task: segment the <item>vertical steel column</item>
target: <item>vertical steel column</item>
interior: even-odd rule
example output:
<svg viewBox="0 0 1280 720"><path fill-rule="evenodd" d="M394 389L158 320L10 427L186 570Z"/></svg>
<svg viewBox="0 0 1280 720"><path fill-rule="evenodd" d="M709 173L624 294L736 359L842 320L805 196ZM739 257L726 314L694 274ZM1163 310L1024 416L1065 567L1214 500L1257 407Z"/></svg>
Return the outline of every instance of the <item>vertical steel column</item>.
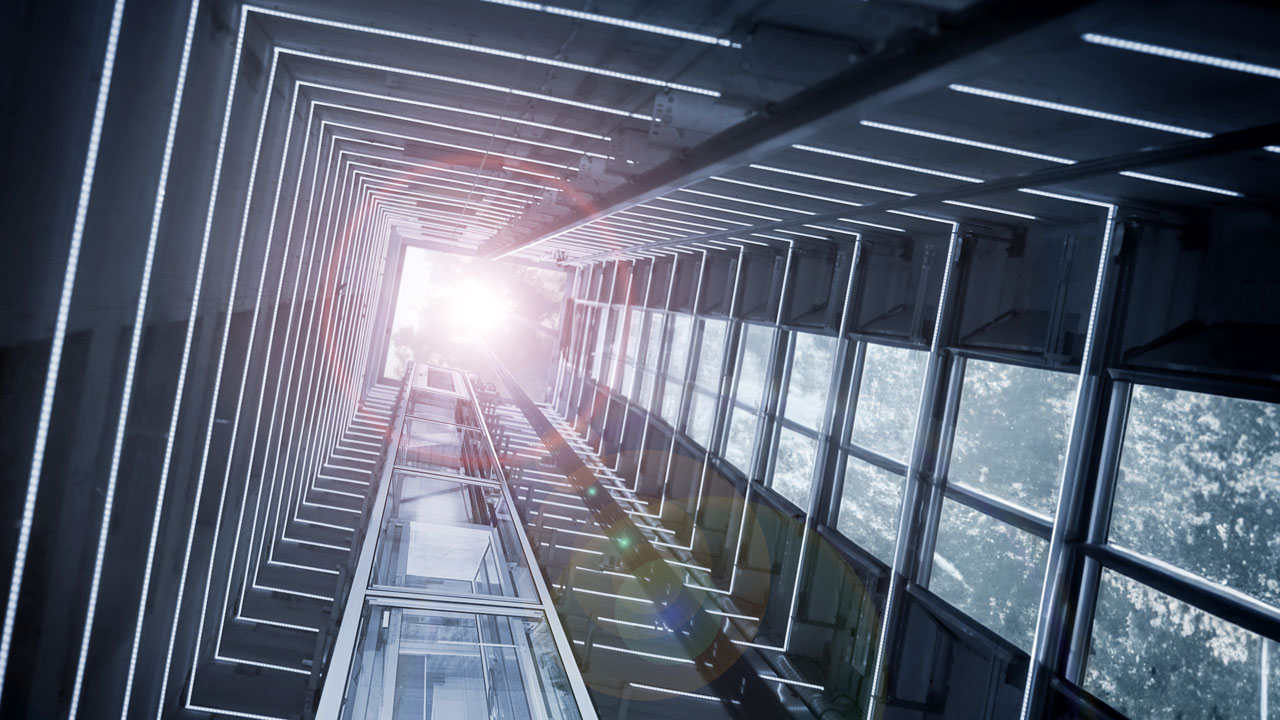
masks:
<svg viewBox="0 0 1280 720"><path fill-rule="evenodd" d="M956 300L954 272L959 261L962 243L959 225L955 224L951 229L936 321L918 407L915 433L900 507L899 522L885 611L873 669L871 690L867 719L874 720L881 701L879 696L883 689L884 661L890 630L897 622L903 581L914 579L918 570L912 556L918 546L920 506L927 489L924 469L928 461L929 439L937 431L934 419L936 402L940 394L944 363L942 339L945 321L952 316L952 306Z"/></svg>
<svg viewBox="0 0 1280 720"><path fill-rule="evenodd" d="M1075 545L1085 536L1084 524L1090 516L1087 507L1091 447L1098 429L1105 386L1104 370L1114 301L1119 283L1115 258L1124 235L1117 236L1117 206L1108 205L1095 284L1065 461L1047 557L1045 578L1042 588L1040 608L1020 717L1025 720L1043 708L1048 671L1057 670L1069 612L1068 593L1077 570Z"/></svg>

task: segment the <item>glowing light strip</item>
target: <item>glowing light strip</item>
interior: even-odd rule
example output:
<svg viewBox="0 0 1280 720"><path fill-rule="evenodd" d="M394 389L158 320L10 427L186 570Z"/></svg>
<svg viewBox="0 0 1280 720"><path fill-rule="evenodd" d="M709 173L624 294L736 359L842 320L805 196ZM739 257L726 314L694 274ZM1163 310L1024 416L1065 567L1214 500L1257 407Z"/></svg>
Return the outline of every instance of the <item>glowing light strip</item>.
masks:
<svg viewBox="0 0 1280 720"><path fill-rule="evenodd" d="M801 144L794 144L790 147L798 150L887 167L972 183L982 183L983 179L952 173L861 155Z"/></svg>
<svg viewBox="0 0 1280 720"><path fill-rule="evenodd" d="M1199 138L1212 138L1212 133L1158 122L1061 103L1047 101L1014 94L995 91L959 84L951 84L948 88L958 92L1076 115L1176 134Z"/></svg>
<svg viewBox="0 0 1280 720"><path fill-rule="evenodd" d="M220 141L207 213L200 257L188 326L187 347L182 364L184 377L200 298L202 294L206 253L219 194L219 184L227 137L233 106L247 13L242 13L225 108ZM234 298L238 287L245 238L247 234L248 217L256 182L263 139L272 99L280 53L273 52L246 191L241 210L241 219L228 298ZM209 412L197 478L197 495L201 494L207 474L208 461L216 415L216 402ZM223 325L212 393L212 397L219 397L233 313L228 312ZM193 669L196 663L201 645L200 638L204 626L205 610L209 593L214 563L211 555L193 657ZM245 377L243 375L233 419L230 444L233 448L238 431ZM183 385L180 379L171 422L170 435L175 434ZM225 494L231 471L231 461L227 462L224 473L221 497L225 498ZM190 705L195 686L194 675L188 685L186 702ZM269 257L272 234L268 233L265 257ZM220 499L217 528L221 529L222 503ZM256 327L257 309L260 298L260 290L255 304L254 325ZM162 479L168 475L168 461L167 457L162 473ZM291 125L294 114L292 101L289 116ZM252 348L253 337L251 333L247 347ZM215 649L214 659L221 657ZM284 670L295 671L287 668L278 668ZM250 660L245 664L255 664ZM249 365L246 361L246 373Z"/></svg>
<svg viewBox="0 0 1280 720"><path fill-rule="evenodd" d="M528 193L490 185L480 186L492 192L518 196L522 198L537 199L541 197L541 193L550 189L543 185L489 175L477 172L465 171L428 163L411 161L400 157L361 155L384 162L390 162L473 178L472 185L481 180L518 185L538 190L540 193ZM334 139L346 142L380 146L385 144L353 137L339 136ZM378 134L387 134L404 139L413 139L411 137L373 128L362 128L363 131ZM465 182L439 176L416 173L418 177L426 177L446 182L464 183ZM396 150L403 150L403 147L395 147Z"/></svg>
<svg viewBox="0 0 1280 720"><path fill-rule="evenodd" d="M836 203L856 207L861 207L862 203L811 193L772 186L719 176L712 176L707 179L728 183L774 192L828 202Z"/></svg>
<svg viewBox="0 0 1280 720"><path fill-rule="evenodd" d="M161 688L156 713L159 717L163 712L168 681L171 670L171 665L189 565L195 527L194 518L198 515L201 503L201 494L197 492L192 512L193 520L189 525L180 578L174 609L174 622L172 626L165 661ZM288 249L296 217L297 201L305 168L305 154L310 142L312 121L314 116L314 107L308 110L307 127L302 146L303 159L299 163L289 223L286 233L285 257L288 257ZM259 396L252 438L250 442L250 466L257 447L263 403L268 383L264 382ZM246 471L246 482L241 501L241 510L232 553L233 557L237 555L243 527L245 504L248 493L250 471ZM222 507L225 500L226 485L224 482L219 501L219 510L214 532L215 543L221 532ZM267 337L266 353L269 357L275 337L276 321L279 313L272 313L271 325ZM279 301L282 293L287 262L282 262L275 297L275 305L279 306ZM229 572L223 607L224 617L234 572ZM208 588L206 588L205 598L202 602L200 622L203 624L207 608ZM288 142L282 154L282 168L287 157ZM193 0L193 14L200 0ZM302 262L298 262L298 272L300 273ZM295 275L295 300L297 283ZM213 566L212 557L208 565ZM188 707L192 706L188 697ZM290 117L294 112L291 106Z"/></svg>
<svg viewBox="0 0 1280 720"><path fill-rule="evenodd" d="M395 96L369 93L353 89L311 82L299 81L297 85L322 88L356 95L389 100L437 110L490 119L565 133L607 142L611 142L611 138L605 135L544 123L462 107L445 105ZM391 149L401 149L390 145L383 145ZM342 61L338 58L331 58L338 63Z"/></svg>
<svg viewBox="0 0 1280 720"><path fill-rule="evenodd" d="M483 82L389 66L346 59L333 58L319 54L296 50L287 50L281 49L282 53L380 71L402 74L414 77L498 92L615 115L649 121L654 121L654 116L563 98Z"/></svg>
<svg viewBox="0 0 1280 720"><path fill-rule="evenodd" d="M808 179L826 182L907 197L913 196L916 194L895 189L851 181L843 179L759 164L751 164L747 167L754 169Z"/></svg>
<svg viewBox="0 0 1280 720"><path fill-rule="evenodd" d="M480 0L485 2L568 17L575 19L611 25L628 29L736 49L741 48L741 44L725 38L609 16L556 6L518 0Z"/></svg>
<svg viewBox="0 0 1280 720"><path fill-rule="evenodd" d="M27 488L14 558L14 566L0 639L0 697L2 697L13 632L33 522L66 330L96 166L125 2L116 0L109 29L91 127L75 217L68 249L68 255L50 349L49 364L46 373Z"/></svg>
<svg viewBox="0 0 1280 720"><path fill-rule="evenodd" d="M1132 171L1121 171L1120 175L1127 177L1185 188L1234 197L1243 197L1242 193L1222 188L1184 181Z"/></svg>
<svg viewBox="0 0 1280 720"><path fill-rule="evenodd" d="M747 204L760 207L805 215L811 215L816 213L787 206L783 206L737 197L686 188L681 188L678 191L697 195Z"/></svg>
<svg viewBox="0 0 1280 720"><path fill-rule="evenodd" d="M712 211L721 212L773 222L781 220L781 218L768 216L727 208L701 203L676 199L664 196L655 198L654 197L653 202L659 201L673 203L706 209Z"/></svg>
<svg viewBox="0 0 1280 720"><path fill-rule="evenodd" d="M954 136L873 122L863 120L861 124L871 127L909 134L952 143L996 151L1008 154L1039 159L1066 165L1073 165L1078 162L1068 158L1041 154L1010 147L971 140ZM1225 189L1136 172L1126 171L1118 174L1138 179L1190 188L1215 193L1240 197L1241 194ZM943 201L952 204L960 204L954 201Z"/></svg>
<svg viewBox="0 0 1280 720"><path fill-rule="evenodd" d="M276 380L268 426L264 457L270 457L272 464L270 472L263 471L258 487L250 533L248 555L252 558L256 543L259 568L262 562L263 548L268 542L267 535L272 499L277 493L274 487L277 478L281 477L281 460L286 422L292 422L293 415L288 412L289 397L293 390L294 372L277 372ZM299 343L302 314L298 300L300 289L304 297L310 289L317 254L324 251L312 230L312 219L316 205L316 189L323 155L326 171L332 161L333 149L338 136L330 136L326 149L322 151L318 144L312 164L310 188L308 194L301 239L306 248L299 257L294 276L292 298L284 335L281 341L283 359L286 345L289 359L284 367L293 367ZM288 238L292 237L296 220L301 179L305 170L305 160L311 129L311 119L314 115L314 104L309 109L307 139L303 148L304 155L299 167L297 183L289 217ZM250 567L251 560L247 560L245 573L240 582L240 599L243 606L253 572ZM236 538L241 536L247 504L242 503ZM328 189L330 175L327 171L321 190L322 201ZM259 400L259 420L266 389L265 384ZM327 122L321 121L319 135L325 137ZM263 501L269 478L273 487L267 494L265 506ZM224 613L229 601L229 587L223 601ZM263 518L261 540L259 543L259 516ZM281 403L281 388L284 388L285 400ZM312 242L305 242L308 235L312 235ZM202 604L201 617L207 611ZM332 547L345 552L345 547ZM274 440L276 451L271 450ZM275 313L273 316L273 338Z"/></svg>
<svg viewBox="0 0 1280 720"><path fill-rule="evenodd" d="M647 657L685 664L695 664L695 661L691 659L678 657L623 648L599 642L594 642L592 647L633 655ZM586 642L579 640L573 640L574 644L583 645Z"/></svg>
<svg viewBox="0 0 1280 720"><path fill-rule="evenodd" d="M678 696L715 702L721 702L721 698L715 696L649 685L633 682L628 682L629 686L645 690ZM740 701L733 700L734 704L738 704ZM491 2L496 0L484 0ZM602 621L606 618L600 618Z"/></svg>
<svg viewBox="0 0 1280 720"><path fill-rule="evenodd" d="M557 144L538 141L490 132L419 118L412 118L414 123L424 125L516 143L524 144L603 159L609 159L608 155ZM315 83L302 83L316 88L363 97L417 106L444 107L404 98ZM327 105L351 109L347 106L334 103L315 103L321 105ZM501 116L494 116L504 120Z"/></svg>
<svg viewBox="0 0 1280 720"><path fill-rule="evenodd" d="M1019 149L1007 146L968 139L950 135L866 120L861 120L860 124L868 127L957 144L1040 160L1062 164L1075 164L1076 160Z"/></svg>
<svg viewBox="0 0 1280 720"><path fill-rule="evenodd" d="M1093 33L1086 33L1081 36L1082 40L1089 43L1203 65L1276 79L1280 79L1280 68L1251 63L1205 54L1199 53Z"/></svg>
<svg viewBox="0 0 1280 720"><path fill-rule="evenodd" d="M751 223L745 222L684 210L672 208L658 207L647 203L634 206L659 212L669 213L719 222L744 228L750 227Z"/></svg>
<svg viewBox="0 0 1280 720"><path fill-rule="evenodd" d="M1076 416L1081 405L1081 399L1091 380L1090 373L1095 347L1105 277L1109 268L1118 205L1103 205L1107 211L1099 257L1099 263L1091 299L1091 305L1077 383L1072 422L1068 430L1067 447L1071 446L1078 427ZM1049 596L1054 591L1052 578L1058 566L1049 560L1061 556L1063 541L1056 533L1051 533L1046 554L1046 563L1039 602L1037 604L1037 620L1033 633L1033 641L1029 655L1032 660L1024 688L1024 694L1019 716L1020 720L1028 720L1034 684L1037 679L1041 639L1050 630L1042 623L1046 604L1052 602ZM1054 527L1060 527L1067 513L1068 493L1060 492L1067 482L1068 464L1064 462L1059 481L1059 495L1054 514Z"/></svg>
<svg viewBox="0 0 1280 720"><path fill-rule="evenodd" d="M562 180L558 176L506 165L504 165L500 168L507 171L521 173L557 181ZM525 161L532 161L527 158L523 158L514 156L502 156ZM565 166L556 166L571 170L576 170L576 168ZM497 153L489 153L495 155L500 155ZM539 163L549 165L551 163Z"/></svg>
<svg viewBox="0 0 1280 720"><path fill-rule="evenodd" d="M780 684L807 688L821 691L825 689L823 685L794 680L785 679L780 677L762 674L758 676L765 680L776 682Z"/></svg>
<svg viewBox="0 0 1280 720"><path fill-rule="evenodd" d="M968 208L1030 220L1037 220L1036 216L1030 214L960 201L950 200L944 200L943 203L950 205Z"/></svg>
<svg viewBox="0 0 1280 720"><path fill-rule="evenodd" d="M717 98L721 96L719 91L685 84L669 82L661 79L609 70L553 59L478 45L413 34L316 17L297 14L263 7L246 5L245 10L287 19L425 44L566 69L589 74L674 90L678 90Z"/></svg>
<svg viewBox="0 0 1280 720"><path fill-rule="evenodd" d="M575 172L577 167L479 148L467 145L420 137L408 136L412 142L433 145L525 162L548 166ZM331 107L357 113L377 116L420 124L434 125L432 123L410 117L375 111L364 108L346 106L333 103L313 102L317 106ZM365 128L334 122L332 125L358 131Z"/></svg>
<svg viewBox="0 0 1280 720"><path fill-rule="evenodd" d="M134 381L137 357L143 328L159 228L167 193L167 185L179 116L181 109L197 16L198 1L189 10L187 27L178 72L153 208L153 212L130 345L128 362L122 391L121 406L108 480L108 497L112 496L117 478ZM163 499L168 474L161 476L137 613L127 675L121 707L121 720L128 716L149 587L153 566ZM174 438L172 433L166 437L166 458L171 455ZM104 513L104 522L109 521L109 515Z"/></svg>

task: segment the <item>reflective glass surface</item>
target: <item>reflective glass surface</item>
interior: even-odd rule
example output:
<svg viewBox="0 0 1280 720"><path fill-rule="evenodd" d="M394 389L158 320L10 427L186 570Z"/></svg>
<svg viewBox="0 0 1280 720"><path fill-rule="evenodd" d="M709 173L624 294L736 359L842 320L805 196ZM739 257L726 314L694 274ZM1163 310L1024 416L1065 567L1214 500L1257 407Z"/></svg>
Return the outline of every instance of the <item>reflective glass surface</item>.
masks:
<svg viewBox="0 0 1280 720"><path fill-rule="evenodd" d="M779 441L771 485L774 490L797 506L801 510L807 512L817 451L817 441L797 432L784 428L780 431Z"/></svg>
<svg viewBox="0 0 1280 720"><path fill-rule="evenodd" d="M1280 680L1280 645L1114 572L1104 571L1096 610L1084 687L1133 718L1212 718L1224 720L1252 720L1263 717L1276 718L1280 708L1276 703ZM1263 689L1271 693L1264 706Z"/></svg>
<svg viewBox="0 0 1280 720"><path fill-rule="evenodd" d="M714 392L718 392L723 364L723 352L727 329L727 322L720 320L704 320L703 329L697 366L695 370L695 383L699 386Z"/></svg>
<svg viewBox="0 0 1280 720"><path fill-rule="evenodd" d="M851 442L905 464L909 459L914 434L922 384L928 357L927 352L872 344L867 344L861 381L858 391Z"/></svg>
<svg viewBox="0 0 1280 720"><path fill-rule="evenodd" d="M694 370L695 391L691 396L691 403L686 428L686 434L704 447L709 446L719 391L727 326L727 322L720 320L704 320L698 358Z"/></svg>
<svg viewBox="0 0 1280 720"><path fill-rule="evenodd" d="M773 328L759 325L743 324L742 335L737 369L738 379L737 383L736 400L753 408L759 408L763 397L763 393L770 365L769 360L774 332Z"/></svg>
<svg viewBox="0 0 1280 720"><path fill-rule="evenodd" d="M898 527L903 477L846 454L844 461L844 478L837 525L839 532L889 566L892 562Z"/></svg>
<svg viewBox="0 0 1280 720"><path fill-rule="evenodd" d="M470 402L451 395L414 390L411 395L406 414L412 417L474 427L479 427Z"/></svg>
<svg viewBox="0 0 1280 720"><path fill-rule="evenodd" d="M354 661L343 718L375 718L453 720L484 717L490 720L572 720L580 717L550 630L544 618L374 606L366 607L366 615Z"/></svg>
<svg viewBox="0 0 1280 720"><path fill-rule="evenodd" d="M974 360L968 360L966 366L948 481L958 481L1045 515L1053 515L1073 410L1077 377L1070 374Z"/></svg>
<svg viewBox="0 0 1280 720"><path fill-rule="evenodd" d="M536 599L532 578L520 544L514 520L499 488L397 472L392 477L374 577L374 584L421 589L433 592L491 595Z"/></svg>
<svg viewBox="0 0 1280 720"><path fill-rule="evenodd" d="M1280 606L1280 406L1219 396L1142 386L1133 389L1114 501L1109 541L1147 554Z"/></svg>
<svg viewBox="0 0 1280 720"><path fill-rule="evenodd" d="M677 420L684 387L685 372L688 364L692 323L688 315L673 315L670 321L672 332L666 371L667 379L664 386L660 415L673 424Z"/></svg>
<svg viewBox="0 0 1280 720"><path fill-rule="evenodd" d="M750 467L754 449L757 420L756 410L734 407L731 410L728 432L722 456L745 473L750 473Z"/></svg>
<svg viewBox="0 0 1280 720"><path fill-rule="evenodd" d="M784 409L785 417L805 427L818 430L822 422L831 384L831 374L837 342L836 338L810 333L796 333Z"/></svg>
<svg viewBox="0 0 1280 720"><path fill-rule="evenodd" d="M1024 650L1029 651L1033 640L1046 561L1047 541L949 499L944 502L935 549L933 569L929 585L931 591Z"/></svg>
<svg viewBox="0 0 1280 720"><path fill-rule="evenodd" d="M479 432L444 424L406 417L404 424L404 433L398 445L396 464L417 469L477 477L487 477L489 473L488 463L483 460L489 456L483 451L483 439Z"/></svg>

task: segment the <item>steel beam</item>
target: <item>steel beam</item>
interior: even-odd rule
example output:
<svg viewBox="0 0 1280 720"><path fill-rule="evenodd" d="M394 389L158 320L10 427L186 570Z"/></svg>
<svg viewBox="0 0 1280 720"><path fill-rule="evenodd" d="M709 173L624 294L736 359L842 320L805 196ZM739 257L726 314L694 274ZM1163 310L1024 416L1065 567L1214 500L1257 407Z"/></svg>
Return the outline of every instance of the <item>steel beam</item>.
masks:
<svg viewBox="0 0 1280 720"><path fill-rule="evenodd" d="M596 210L571 218L531 239L520 240L483 251L484 256L497 259L516 253L604 217L712 176L745 165L847 120L851 111L862 115L947 82L997 60L1019 44L1031 41L1045 25L1095 3L1091 0L1043 0L1035 3L1016 0L985 0L965 10L943 18L935 35L912 37L883 52L857 61L852 67L765 110L753 118L734 125L672 159L641 174L592 203Z"/></svg>
<svg viewBox="0 0 1280 720"><path fill-rule="evenodd" d="M1280 123L1271 123L1209 137L1144 149L1122 154L1099 158L1037 172L1010 176L981 183L967 183L942 190L905 197L898 197L857 207L811 215L807 215L746 227L633 246L628 251L648 250L787 228L794 226L862 217L886 211L919 206L931 203L993 194L1087 179L1102 175L1183 161L1213 155L1259 148L1280 143ZM617 252L606 251L574 259L574 262L589 262L612 257Z"/></svg>

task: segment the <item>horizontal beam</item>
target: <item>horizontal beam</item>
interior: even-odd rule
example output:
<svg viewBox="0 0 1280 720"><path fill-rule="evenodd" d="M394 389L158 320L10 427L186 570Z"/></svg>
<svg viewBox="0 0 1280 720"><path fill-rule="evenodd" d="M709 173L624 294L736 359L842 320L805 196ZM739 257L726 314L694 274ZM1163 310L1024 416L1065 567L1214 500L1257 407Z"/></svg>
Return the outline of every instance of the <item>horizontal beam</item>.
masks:
<svg viewBox="0 0 1280 720"><path fill-rule="evenodd" d="M1188 160L1205 156L1259 148L1280 143L1280 122L1230 132L1203 139L1197 139L1090 160L1031 173L1020 174L981 183L967 183L941 190L907 197L898 197L857 207L798 217L746 227L636 245L623 249L607 251L572 259L576 263L586 263L638 251L648 251L691 243L787 228L799 225L836 221L842 218L863 217L886 211L920 206L927 204L1081 180L1108 174Z"/></svg>
<svg viewBox="0 0 1280 720"><path fill-rule="evenodd" d="M639 175L594 202L595 211L569 219L533 238L482 251L486 257L505 257L622 210L715 175L747 164L846 120L848 111L867 113L923 91L940 86L979 67L996 62L1000 53L992 51L999 45L1023 39L1045 25L1083 7L1095 4L1086 0L986 0L952 15L944 16L938 32L932 35L914 35L882 52L862 59L850 68L775 105L752 118L732 126L669 161Z"/></svg>

